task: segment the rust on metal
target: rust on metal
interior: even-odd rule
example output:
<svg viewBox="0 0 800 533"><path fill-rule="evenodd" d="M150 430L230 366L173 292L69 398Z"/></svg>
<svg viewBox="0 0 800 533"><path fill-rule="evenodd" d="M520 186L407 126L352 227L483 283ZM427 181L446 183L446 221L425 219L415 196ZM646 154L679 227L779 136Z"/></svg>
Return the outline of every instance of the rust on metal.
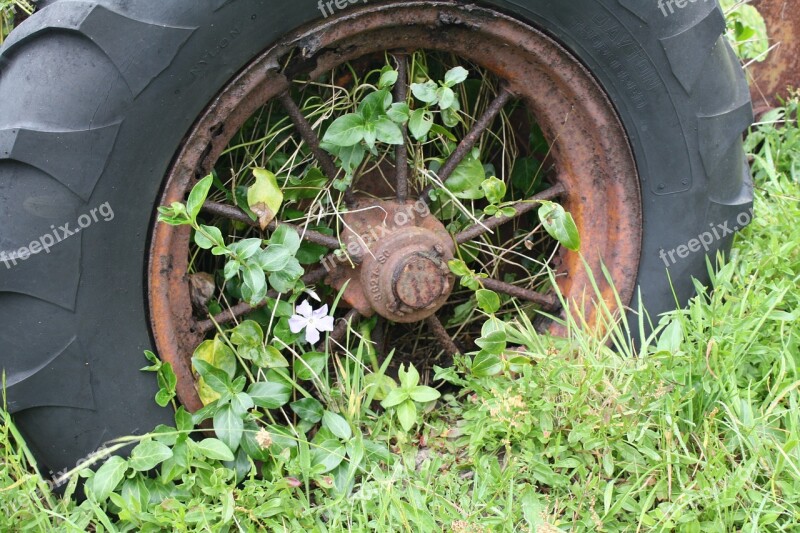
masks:
<svg viewBox="0 0 800 533"><path fill-rule="evenodd" d="M480 66L507 83L442 169L440 178L458 164L513 95L530 109L552 147L551 155L560 175L561 201L574 217L584 243L582 255L564 250L557 257L558 283L567 301L592 324L598 319L593 300L600 298L612 309L617 309L617 293L624 306L632 299L641 248L641 199L634 160L624 130L612 106L591 74L572 56L548 36L505 15L472 5L414 0L357 7L291 34L253 61L226 87L201 116L178 154L166 182L161 205L183 200L197 178L207 175L223 151L248 118L270 101L280 99L291 116L297 113L289 95L291 72L302 72L309 79L317 79L341 64L388 50L407 52L422 49L448 52ZM344 244L356 242L345 267L335 255L326 266L327 281L337 288L348 284L343 299L353 308L353 312L367 317L377 313L395 321L424 319L448 352L458 351L441 322L432 314L441 304L432 294L453 284L448 276L434 274L434 268L417 260L428 253L433 265L445 264L454 251L454 239L433 216L422 216L404 202L369 199L368 207L348 203ZM199 407L190 361L191 352L203 337L192 315L187 278L189 229L156 224L153 234L148 275L151 322L159 355L177 370L179 399L191 410ZM291 119L327 174L336 175L329 158L318 146L318 135L295 115ZM599 295L594 294L592 275L583 268L584 261L596 275L606 265L617 292L601 276L596 276ZM381 234L365 248L358 241L372 229ZM401 225L393 218L405 212L410 222ZM434 288L417 291L418 283L430 283ZM381 269L381 260L392 263L392 268ZM288 65L284 75L276 65ZM413 308L428 303L424 310ZM409 272L419 267L419 275Z"/></svg>
<svg viewBox="0 0 800 533"><path fill-rule="evenodd" d="M796 0L753 0L753 4L765 18L770 39L770 45L775 47L764 62L753 62L747 69L754 106L757 114L779 105L778 96L785 99L788 95L787 87L800 88L800 10L797 9Z"/></svg>
<svg viewBox="0 0 800 533"><path fill-rule="evenodd" d="M408 140L408 128L405 123L402 127L403 138L405 142L396 148L396 198L398 202L403 203L407 200L409 192L408 176L409 172L409 167L407 162L408 156L407 144ZM408 60L406 54L399 54L395 56L397 63L398 81L395 85L394 92L394 101L400 103L405 103L407 99L408 89Z"/></svg>
<svg viewBox="0 0 800 533"><path fill-rule="evenodd" d="M358 197L353 210L344 214L342 238L347 250L357 267L344 260L326 266L330 267L329 284L338 291L344 289L342 299L368 318L376 313L392 321L404 323L419 321L436 312L447 300L454 283L446 263L453 258L454 248L452 238L442 223L433 216L424 204L410 201L403 203ZM438 288L436 296L430 296L429 290L414 286L425 276L420 272L412 273L413 265L421 257L428 257L432 268L426 270ZM425 306L414 307L421 302L411 295L416 291L422 299L430 297ZM415 305L408 305L402 298L407 298Z"/></svg>
<svg viewBox="0 0 800 533"><path fill-rule="evenodd" d="M452 285L448 266L441 256L428 253L416 252L405 255L397 267L394 275L393 286L394 295L400 303L414 310L420 310L430 308L444 295L448 295Z"/></svg>
<svg viewBox="0 0 800 533"><path fill-rule="evenodd" d="M328 153L323 150L320 145L321 143L319 138L287 90L279 95L278 99L281 103L303 139L306 143L320 165L327 178L331 180L337 177L338 171L335 164ZM290 80L284 80L284 85L291 86Z"/></svg>
<svg viewBox="0 0 800 533"><path fill-rule="evenodd" d="M481 284L486 288L494 291L503 293L519 299L539 304L544 310L551 311L558 309L560 303L554 294L544 294L533 291L511 284L490 278L480 280Z"/></svg>
<svg viewBox="0 0 800 533"><path fill-rule="evenodd" d="M274 220L267 225L268 230L273 231L280 226L285 226L290 228L297 232L301 239L332 249L337 249L341 246L339 240L334 237L315 231L284 222L278 222ZM255 228L259 228L259 224L251 218L239 207L208 201L203 204L203 211L215 215L222 216L229 219L243 223Z"/></svg>
<svg viewBox="0 0 800 533"><path fill-rule="evenodd" d="M458 354L461 352L451 337L447 332L446 329L436 315L431 315L425 319L426 323L447 355L453 356Z"/></svg>

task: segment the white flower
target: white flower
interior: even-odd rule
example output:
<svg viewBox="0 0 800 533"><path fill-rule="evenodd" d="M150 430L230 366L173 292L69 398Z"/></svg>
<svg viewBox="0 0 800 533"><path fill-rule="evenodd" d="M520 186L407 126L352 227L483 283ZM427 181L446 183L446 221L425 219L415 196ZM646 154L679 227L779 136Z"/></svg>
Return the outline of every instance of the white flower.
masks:
<svg viewBox="0 0 800 533"><path fill-rule="evenodd" d="M327 304L323 305L319 310L313 310L307 299L295 309L298 314L293 315L289 320L290 331L295 334L300 332L305 328L305 340L312 345L316 344L320 339L320 332L332 332L334 328L334 318L328 315L328 308Z"/></svg>

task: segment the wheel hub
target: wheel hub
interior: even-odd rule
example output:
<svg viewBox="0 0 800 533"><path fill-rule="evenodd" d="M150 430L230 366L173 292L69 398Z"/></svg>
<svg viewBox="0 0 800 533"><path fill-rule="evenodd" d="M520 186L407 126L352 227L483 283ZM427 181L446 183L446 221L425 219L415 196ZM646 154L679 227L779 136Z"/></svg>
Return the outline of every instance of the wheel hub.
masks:
<svg viewBox="0 0 800 533"><path fill-rule="evenodd" d="M407 323L423 320L432 315L445 304L453 288L454 277L450 271L447 262L453 259L454 244L452 238L442 223L431 215L424 202L377 201L361 197L353 209L343 216L345 229L342 235L350 260L343 257L333 265L327 264L330 284L338 290L344 289L343 300L365 316L371 316L376 313L394 322Z"/></svg>

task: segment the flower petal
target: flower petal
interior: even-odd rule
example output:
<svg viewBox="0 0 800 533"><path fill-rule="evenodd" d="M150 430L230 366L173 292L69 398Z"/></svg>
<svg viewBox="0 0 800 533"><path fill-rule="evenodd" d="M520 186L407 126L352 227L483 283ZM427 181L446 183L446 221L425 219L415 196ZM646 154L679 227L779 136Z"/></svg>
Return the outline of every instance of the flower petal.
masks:
<svg viewBox="0 0 800 533"><path fill-rule="evenodd" d="M326 316L319 319L315 321L315 328L320 331L331 332L334 330L334 318L330 316Z"/></svg>
<svg viewBox="0 0 800 533"><path fill-rule="evenodd" d="M297 306L296 311L299 315L310 319L313 315L313 309L309 303L308 300L304 300L301 304Z"/></svg>
<svg viewBox="0 0 800 533"><path fill-rule="evenodd" d="M298 315L294 315L289 318L289 325L291 333L298 333L304 329L308 323L308 319Z"/></svg>
<svg viewBox="0 0 800 533"><path fill-rule="evenodd" d="M317 310L316 309L313 313L314 318L318 318L319 319L327 316L328 314L328 305L324 304L322 307Z"/></svg>
<svg viewBox="0 0 800 533"><path fill-rule="evenodd" d="M318 330L312 327L307 327L305 337L307 342L312 345L316 344L320 339L320 334Z"/></svg>

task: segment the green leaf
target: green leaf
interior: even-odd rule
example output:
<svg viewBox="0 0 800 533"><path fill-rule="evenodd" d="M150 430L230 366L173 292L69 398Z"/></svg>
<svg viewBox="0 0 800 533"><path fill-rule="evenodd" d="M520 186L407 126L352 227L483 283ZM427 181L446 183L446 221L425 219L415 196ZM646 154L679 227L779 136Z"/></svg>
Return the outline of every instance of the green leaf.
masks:
<svg viewBox="0 0 800 533"><path fill-rule="evenodd" d="M395 388L391 389L385 399L381 402L381 406L387 409L396 406L409 399L410 397L409 392L405 389Z"/></svg>
<svg viewBox="0 0 800 533"><path fill-rule="evenodd" d="M296 258L301 265L315 265L319 263L322 258L326 255L329 250L327 247L309 242L303 242L296 256ZM310 228L318 231L320 230L316 228Z"/></svg>
<svg viewBox="0 0 800 533"><path fill-rule="evenodd" d="M410 132L414 138L421 141L425 140L433 125L433 115L427 109L421 108L412 112L410 117L408 126Z"/></svg>
<svg viewBox="0 0 800 533"><path fill-rule="evenodd" d="M235 354L226 344L217 337L216 339L204 341L195 351L193 355L193 362L195 359L203 361L224 372L229 378L233 378L236 372L237 363ZM197 386L198 393L205 406L219 398L219 394L203 380L202 376L198 381Z"/></svg>
<svg viewBox="0 0 800 533"><path fill-rule="evenodd" d="M199 225L200 231L195 232L194 237L195 243L201 248L205 250L210 250L216 246L223 247L225 246L223 236L219 228L212 226Z"/></svg>
<svg viewBox="0 0 800 533"><path fill-rule="evenodd" d="M472 363L471 372L477 377L486 377L496 375L502 371L503 365L501 360L497 355L484 351L482 351L476 355Z"/></svg>
<svg viewBox="0 0 800 533"><path fill-rule="evenodd" d="M263 272L276 272L285 268L294 256L291 249L283 245L275 245L271 244L265 249L260 251L253 259L253 263L259 267Z"/></svg>
<svg viewBox="0 0 800 533"><path fill-rule="evenodd" d="M200 359L194 358L192 360L195 369L203 380L203 384L208 386L211 390L219 395L228 391L231 386L231 381L228 375L223 371Z"/></svg>
<svg viewBox="0 0 800 533"><path fill-rule="evenodd" d="M387 115L389 119L399 124L403 124L409 120L411 113L409 106L403 102L396 102L398 103L393 103L387 111Z"/></svg>
<svg viewBox="0 0 800 533"><path fill-rule="evenodd" d="M511 183L513 187L521 191L523 197L528 197L532 195L543 179L544 173L540 172L541 166L541 162L536 159L529 157L518 158L514 161L513 170L511 174Z"/></svg>
<svg viewBox="0 0 800 533"><path fill-rule="evenodd" d="M441 110L446 110L451 108L455 102L456 96L454 91L448 87L445 87L438 89L438 104Z"/></svg>
<svg viewBox="0 0 800 533"><path fill-rule="evenodd" d="M238 259L245 260L249 259L259 252L263 243L262 239L256 238L252 238L239 241L233 244L228 247L231 252L236 255Z"/></svg>
<svg viewBox="0 0 800 533"><path fill-rule="evenodd" d="M213 425L217 438L224 443L232 451L238 449L242 436L244 427L243 420L234 410L231 405L225 405L216 413L213 419Z"/></svg>
<svg viewBox="0 0 800 533"><path fill-rule="evenodd" d="M205 457L212 460L229 461L234 461L234 454L228 446L220 440L215 438L207 438L195 444L195 448Z"/></svg>
<svg viewBox="0 0 800 533"><path fill-rule="evenodd" d="M373 399L380 401L386 399L391 391L397 388L397 384L391 377L384 374L369 373L364 376L365 391L374 389L373 395Z"/></svg>
<svg viewBox="0 0 800 533"><path fill-rule="evenodd" d="M444 81L444 85L451 88L458 84L463 83L468 77L469 73L464 67L458 66L454 68L447 71L445 75Z"/></svg>
<svg viewBox="0 0 800 533"><path fill-rule="evenodd" d="M238 275L241 266L239 262L235 260L230 260L225 264L224 271L224 277L227 282L232 279Z"/></svg>
<svg viewBox="0 0 800 533"><path fill-rule="evenodd" d="M267 409L277 409L288 403L291 398L291 388L288 384L273 382L261 381L252 384L247 391L248 394L257 406Z"/></svg>
<svg viewBox="0 0 800 533"><path fill-rule="evenodd" d="M493 176L484 181L481 186L485 193L486 199L493 204L498 204L504 201L507 191L507 186L503 181Z"/></svg>
<svg viewBox="0 0 800 533"><path fill-rule="evenodd" d="M183 432L189 432L194 429L194 425L192 419L192 415L181 405L176 411L175 416L176 430Z"/></svg>
<svg viewBox="0 0 800 533"><path fill-rule="evenodd" d="M343 147L339 150L338 155L341 167L346 171L348 175L352 174L364 160L367 152L363 145L359 143L349 147Z"/></svg>
<svg viewBox="0 0 800 533"><path fill-rule="evenodd" d="M398 81L399 72L389 67L385 67L382 72L378 85L379 89L387 89L394 85Z"/></svg>
<svg viewBox="0 0 800 533"><path fill-rule="evenodd" d="M451 176L445 181L445 185L457 198L464 199L475 200L483 198L484 194L481 188L486 176L484 167L480 161L470 154L458 165Z"/></svg>
<svg viewBox="0 0 800 533"><path fill-rule="evenodd" d="M300 277L304 274L304 270L296 259L292 258L283 270L272 273L269 277L269 282L273 289L274 289L280 293L289 293L295 286Z"/></svg>
<svg viewBox="0 0 800 533"><path fill-rule="evenodd" d="M173 453L172 457L164 461L161 465L161 471L159 479L163 484L168 483L184 473L188 468L189 461L188 440L184 439L174 445L172 449Z"/></svg>
<svg viewBox="0 0 800 533"><path fill-rule="evenodd" d="M459 113L460 106L457 98L448 109L441 109L441 119L445 126L449 128L453 128L459 125L461 121Z"/></svg>
<svg viewBox="0 0 800 533"><path fill-rule="evenodd" d="M172 457L173 451L164 444L153 440L150 440L139 443L133 450L129 461L130 467L137 471L147 471L152 469L162 462Z"/></svg>
<svg viewBox="0 0 800 533"><path fill-rule="evenodd" d="M323 141L338 146L352 146L364 139L365 129L365 121L361 114L357 114L353 113L344 115L333 122L328 129L323 137Z"/></svg>
<svg viewBox="0 0 800 533"><path fill-rule="evenodd" d="M417 386L409 391L409 395L412 400L421 403L427 403L436 400L442 396L439 391L431 387L425 386Z"/></svg>
<svg viewBox="0 0 800 533"><path fill-rule="evenodd" d="M247 189L247 199L248 205L251 210L258 218L258 224L263 231L276 216L283 202L283 192L278 184L275 174L263 168L256 168L252 170L255 178L255 183Z"/></svg>
<svg viewBox="0 0 800 533"><path fill-rule="evenodd" d="M411 84L411 90L414 97L423 102L429 104L435 104L437 101L437 84L431 80L429 80L422 84L416 83Z"/></svg>
<svg viewBox="0 0 800 533"><path fill-rule="evenodd" d="M459 259L453 259L448 262L448 266L451 272L457 276L461 277L473 274L464 261Z"/></svg>
<svg viewBox="0 0 800 533"><path fill-rule="evenodd" d="M293 257L297 252L302 242L298 233L293 227L282 225L276 228L270 239L270 245L277 246L283 246Z"/></svg>
<svg viewBox="0 0 800 533"><path fill-rule="evenodd" d="M140 512L144 509L146 509L150 499L150 493L142 477L138 476L131 479L127 479L123 484L121 492L122 499L136 512Z"/></svg>
<svg viewBox="0 0 800 533"><path fill-rule="evenodd" d="M321 375L325 368L327 363L327 354L318 352L309 352L302 355L299 359L295 359L294 364L294 372L297 379L306 381L311 380Z"/></svg>
<svg viewBox="0 0 800 533"><path fill-rule="evenodd" d="M329 439L322 442L311 451L311 465L320 474L328 472L334 469L344 460L346 453L346 448L337 440L333 439Z"/></svg>
<svg viewBox="0 0 800 533"><path fill-rule="evenodd" d="M417 408L413 401L409 399L402 403L397 408L397 418L405 432L409 432L415 424L417 419Z"/></svg>
<svg viewBox="0 0 800 533"><path fill-rule="evenodd" d="M175 226L179 226L191 224L192 220L189 216L186 210L186 206L179 202L173 202L170 207L162 206L158 207L158 221Z"/></svg>
<svg viewBox="0 0 800 533"><path fill-rule="evenodd" d="M279 349L271 345L264 347L260 347L257 357L253 359L254 363L261 368L289 368L289 363Z"/></svg>
<svg viewBox="0 0 800 533"><path fill-rule="evenodd" d="M257 305L263 301L267 293L267 281L265 272L258 265L247 265L244 269L243 283L244 287L243 295L250 305Z"/></svg>
<svg viewBox="0 0 800 533"><path fill-rule="evenodd" d="M457 137L445 127L435 124L431 128L431 133L434 135L439 135L445 138L454 143L457 143L458 141ZM452 125L448 127L453 127Z"/></svg>
<svg viewBox="0 0 800 533"><path fill-rule="evenodd" d="M401 387L406 389L410 389L416 386L419 382L420 377L418 372L414 366L410 362L407 367L406 371L402 365L401 365L398 371L398 375Z"/></svg>
<svg viewBox="0 0 800 533"><path fill-rule="evenodd" d="M162 407L166 407L176 395L177 378L170 363L162 363L157 373L157 381L160 389L156 396L156 402Z"/></svg>
<svg viewBox="0 0 800 533"><path fill-rule="evenodd" d="M239 392L233 396L230 404L235 414L242 418L250 409L254 408L254 403L251 397L247 393Z"/></svg>
<svg viewBox="0 0 800 533"><path fill-rule="evenodd" d="M244 344L259 344L263 342L264 338L263 330L259 324L252 320L246 320L241 323L232 330L230 335L230 339L233 344L237 346Z"/></svg>
<svg viewBox="0 0 800 533"><path fill-rule="evenodd" d="M679 352L682 343L684 339L683 328L680 320L674 320L663 330L659 337L657 347L657 351L675 354Z"/></svg>
<svg viewBox="0 0 800 533"><path fill-rule="evenodd" d="M372 151L377 140L377 131L374 122L367 122L364 126L364 141L367 146Z"/></svg>
<svg viewBox="0 0 800 533"><path fill-rule="evenodd" d="M542 202L543 205L539 208L538 215L546 231L563 246L573 251L579 251L581 244L580 236L572 215L564 210L562 206L553 202Z"/></svg>
<svg viewBox="0 0 800 533"><path fill-rule="evenodd" d="M480 308L487 313L493 314L499 310L501 303L499 295L491 290L483 289L479 289L476 293L477 301Z"/></svg>
<svg viewBox="0 0 800 533"><path fill-rule="evenodd" d="M202 207L206 200L213 182L213 175L208 175L197 183L193 188L188 198L186 206L186 211L193 222L196 219L202 208Z"/></svg>
<svg viewBox="0 0 800 533"><path fill-rule="evenodd" d="M193 359L198 359L206 362L216 368L222 370L230 378L234 378L237 367L237 361L234 353L227 344L218 337L213 338L215 339L205 341L193 352Z"/></svg>
<svg viewBox="0 0 800 533"><path fill-rule="evenodd" d="M303 399L290 403L290 407L301 419L313 424L319 422L322 418L324 409L321 403L317 400L313 398L303 398Z"/></svg>
<svg viewBox="0 0 800 533"><path fill-rule="evenodd" d="M476 344L486 352L491 354L500 355L504 352L507 344L507 340L505 332L501 331L494 331L486 335L485 335L475 341Z"/></svg>
<svg viewBox="0 0 800 533"><path fill-rule="evenodd" d="M365 97L360 104L358 109L364 121L365 125L375 122L378 118L382 117L386 114L386 110L390 107L392 100L391 94L386 90L380 90L372 93Z"/></svg>
<svg viewBox="0 0 800 533"><path fill-rule="evenodd" d="M322 421L322 425L333 433L337 437L344 440L349 440L352 436L352 429L346 420L340 415L326 410L323 415Z"/></svg>
<svg viewBox="0 0 800 533"><path fill-rule="evenodd" d="M128 466L127 461L121 457L117 456L111 456L97 471L91 481L91 487L97 501L100 503L104 502L115 489L123 479Z"/></svg>
<svg viewBox="0 0 800 533"><path fill-rule="evenodd" d="M404 144L404 139L402 131L399 126L387 117L381 117L375 124L377 140L384 143L392 145L400 145Z"/></svg>
<svg viewBox="0 0 800 533"><path fill-rule="evenodd" d="M145 350L144 353L145 356L148 361L154 364L155 366L142 369L143 371L148 370L157 370L162 363L160 359L155 354L155 353L149 350Z"/></svg>

